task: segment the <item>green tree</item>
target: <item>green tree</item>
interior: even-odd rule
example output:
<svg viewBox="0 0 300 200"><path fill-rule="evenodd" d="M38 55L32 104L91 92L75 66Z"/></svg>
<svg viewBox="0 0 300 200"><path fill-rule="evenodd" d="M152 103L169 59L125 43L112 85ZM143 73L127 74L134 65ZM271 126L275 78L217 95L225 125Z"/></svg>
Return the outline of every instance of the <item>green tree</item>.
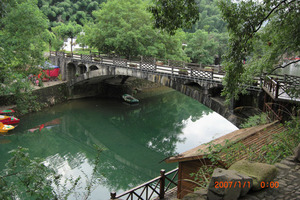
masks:
<svg viewBox="0 0 300 200"><path fill-rule="evenodd" d="M209 33L203 30L198 30L194 33L189 33L188 36L187 43L187 47L185 48L185 52L189 58L191 58L192 62L196 63L209 64L213 64L216 56L221 57L225 51L227 40L226 34L214 33Z"/></svg>
<svg viewBox="0 0 300 200"><path fill-rule="evenodd" d="M237 98L238 93L245 91L243 84L249 84L253 80L253 76L259 75L263 72L271 72L277 68L283 68L297 61L285 63L283 58L288 55L294 55L299 53L300 47L300 37L299 33L300 29L299 0L283 0L243 1L236 3L231 2L227 0L223 0L220 4L220 8L224 18L227 22L230 39L229 51L225 57L226 61L225 65L226 75L224 81L225 87L223 93L227 99ZM246 64L242 64L244 60L247 60Z"/></svg>
<svg viewBox="0 0 300 200"><path fill-rule="evenodd" d="M198 13L198 9L195 0L161 0L159 1L153 1L153 5L149 6L148 10L152 13L155 19L155 27L158 28L165 30L171 34L175 34L176 30L180 29L181 28L191 28L192 24L193 24L197 21L199 16Z"/></svg>
<svg viewBox="0 0 300 200"><path fill-rule="evenodd" d="M227 32L226 27L226 22L222 19L220 10L217 3L219 1L215 0L195 0L199 9L198 8L199 16L199 20L195 23L194 28L195 30L199 29L204 30L210 33L211 32L222 33Z"/></svg>
<svg viewBox="0 0 300 200"><path fill-rule="evenodd" d="M86 40L91 47L96 47L100 52L109 53L113 51L119 55L125 56L128 58L134 56L143 55L161 57L182 59L186 59L186 56L184 56L180 39L181 37L181 33L179 33L173 37L161 31L153 29L151 14L146 11L147 3L141 0L127 0L129 1L121 0L119 1L113 0L102 4L102 9L94 12L94 15L96 19L96 24L88 24L85 28L85 34Z"/></svg>
<svg viewBox="0 0 300 200"><path fill-rule="evenodd" d="M1 1L1 12L2 18L0 18L0 67L1 71L0 76L0 95L10 94L13 93L19 99L25 96L20 91L28 91L30 88L27 79L28 74L36 70L36 66L40 64L44 61L43 52L46 48L49 40L48 22L46 18L39 9L34 0L18 0L12 1Z"/></svg>
<svg viewBox="0 0 300 200"><path fill-rule="evenodd" d="M38 5L42 12L47 16L50 21L51 27L54 27L58 25L60 25L56 23L62 22L63 23L67 23L71 21L76 21L78 24L83 25L87 19L88 22L89 21L93 21L94 19L92 15L92 12L99 9L99 5L103 2L105 2L105 0L86 0L82 1L76 0L58 0L52 1L38 0Z"/></svg>
<svg viewBox="0 0 300 200"><path fill-rule="evenodd" d="M72 38L71 39L71 52L73 52L73 48L72 50L73 44L73 38L75 38L82 30L82 26L78 24L75 22L68 22L70 23L66 24L61 23L60 25L53 28L52 29L52 30L56 35L62 39Z"/></svg>

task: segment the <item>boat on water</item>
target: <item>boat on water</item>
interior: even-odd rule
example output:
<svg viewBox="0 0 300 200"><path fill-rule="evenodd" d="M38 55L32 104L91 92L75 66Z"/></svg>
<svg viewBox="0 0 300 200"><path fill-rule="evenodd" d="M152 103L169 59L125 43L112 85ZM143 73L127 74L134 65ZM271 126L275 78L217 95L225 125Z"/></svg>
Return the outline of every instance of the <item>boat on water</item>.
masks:
<svg viewBox="0 0 300 200"><path fill-rule="evenodd" d="M15 117L11 116L0 115L0 122L4 124L5 125L15 125L19 123L20 121L21 120Z"/></svg>
<svg viewBox="0 0 300 200"><path fill-rule="evenodd" d="M123 100L128 103L133 104L139 103L139 100L128 94L123 94L125 95L122 95Z"/></svg>
<svg viewBox="0 0 300 200"><path fill-rule="evenodd" d="M6 133L10 130L13 130L15 127L11 125L4 125L1 121L0 124L0 133Z"/></svg>
<svg viewBox="0 0 300 200"><path fill-rule="evenodd" d="M4 115L11 116L15 113L15 111L11 109L6 109L4 110L0 110L0 115Z"/></svg>

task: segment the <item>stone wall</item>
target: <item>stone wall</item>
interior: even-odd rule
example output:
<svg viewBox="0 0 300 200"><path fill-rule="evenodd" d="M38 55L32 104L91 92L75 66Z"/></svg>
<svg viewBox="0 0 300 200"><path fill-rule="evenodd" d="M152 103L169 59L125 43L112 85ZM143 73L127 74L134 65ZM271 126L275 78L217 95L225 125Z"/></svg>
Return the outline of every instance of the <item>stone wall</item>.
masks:
<svg viewBox="0 0 300 200"><path fill-rule="evenodd" d="M68 87L66 83L60 83L62 84L52 85L54 86L43 87L39 89L37 89L33 91L33 95L37 96L37 101L45 106L50 106L54 105L58 103L61 103L67 100L68 98Z"/></svg>
<svg viewBox="0 0 300 200"><path fill-rule="evenodd" d="M66 83L60 83L62 84L58 84L50 86L42 87L38 89L33 90L32 93L33 96L37 96L37 102L43 105L42 106L42 107L46 107L54 105L58 103L62 103L68 99L68 87ZM8 95L6 96L1 96L0 99L0 105L3 106L9 106L14 105L16 104L16 100L14 96L15 95Z"/></svg>

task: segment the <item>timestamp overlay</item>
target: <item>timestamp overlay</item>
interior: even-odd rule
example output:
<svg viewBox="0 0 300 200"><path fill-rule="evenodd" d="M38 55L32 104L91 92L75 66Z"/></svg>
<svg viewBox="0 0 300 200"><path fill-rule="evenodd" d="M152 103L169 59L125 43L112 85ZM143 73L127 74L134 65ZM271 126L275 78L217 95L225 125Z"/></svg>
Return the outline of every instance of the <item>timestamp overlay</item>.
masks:
<svg viewBox="0 0 300 200"><path fill-rule="evenodd" d="M242 181L244 182L238 181L215 181L215 188L247 188L251 189L252 185L250 181ZM260 183L260 187L263 189L264 188L279 188L279 182L277 181L273 181L265 182L267 181L263 181Z"/></svg>
<svg viewBox="0 0 300 200"><path fill-rule="evenodd" d="M249 181L243 181L245 182L237 181L215 181L215 188L247 188L248 186L249 190L252 186L251 182Z"/></svg>

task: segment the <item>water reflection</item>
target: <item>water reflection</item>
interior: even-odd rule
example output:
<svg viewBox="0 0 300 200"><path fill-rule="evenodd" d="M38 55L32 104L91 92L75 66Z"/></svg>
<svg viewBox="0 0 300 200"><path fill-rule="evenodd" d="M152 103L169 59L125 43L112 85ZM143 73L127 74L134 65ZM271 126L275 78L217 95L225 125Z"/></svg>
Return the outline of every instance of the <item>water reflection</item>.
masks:
<svg viewBox="0 0 300 200"><path fill-rule="evenodd" d="M159 175L159 171L163 168L168 171L176 167L175 164L167 164L160 161L167 157L187 150L209 140L237 129L226 120L199 103L175 91L169 93L143 99L139 105L134 107L122 104L118 99L91 99L79 100L56 106L42 112L31 114L22 120L20 126L14 131L13 135L0 138L0 151L2 155L0 163L2 169L8 158L7 152L16 147L21 146L29 148L32 156L45 158L47 163L55 168L66 177L71 175L75 177L79 175L84 179L85 175L90 176L93 168L93 161L96 155L93 145L95 144L106 149L101 155L98 174L102 181L93 193L95 199L108 199L110 191L121 192Z"/></svg>

